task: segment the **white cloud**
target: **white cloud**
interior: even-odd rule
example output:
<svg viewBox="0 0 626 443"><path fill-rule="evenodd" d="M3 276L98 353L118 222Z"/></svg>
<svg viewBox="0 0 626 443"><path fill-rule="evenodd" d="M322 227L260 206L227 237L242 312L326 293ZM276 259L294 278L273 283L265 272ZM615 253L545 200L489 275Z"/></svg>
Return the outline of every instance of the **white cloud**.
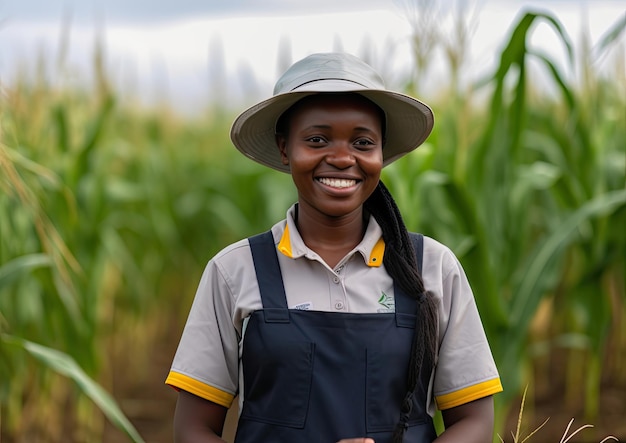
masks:
<svg viewBox="0 0 626 443"><path fill-rule="evenodd" d="M92 65L93 50L98 32L103 32L108 65L112 77L124 92L130 94L137 91L144 98L153 99L163 97L172 101L177 107L193 111L217 96L234 104L241 102L249 103L269 94L279 70L279 46L289 49L294 60L313 52L332 51L340 47L359 56L367 51L375 66L393 87L412 65L408 39L410 30L406 20L387 0L385 9L373 10L354 9L350 12L339 13L217 18L210 15L201 15L191 18L178 17L166 21L108 22L99 31L95 20L73 21L70 30L68 63L74 71L88 73ZM37 52L43 51L52 63L60 54L61 20L41 22L23 18L10 20L0 30L0 81L9 85L14 80L18 65L21 61L33 68ZM520 2L492 2L483 3L473 37L470 56L466 70L468 78L474 78L492 68L501 45L505 43L509 29L520 9ZM592 41L596 41L623 10L615 1L594 2L593 9L581 1L540 2L544 10L548 4L576 42L583 28L587 26ZM554 32L544 24L534 30L531 42L562 60L564 52ZM433 60L429 85L445 80L443 61L438 57ZM442 21L439 26L444 33L448 32L452 23ZM524 2L525 7L537 7L538 3ZM221 85L217 91L212 83Z"/></svg>

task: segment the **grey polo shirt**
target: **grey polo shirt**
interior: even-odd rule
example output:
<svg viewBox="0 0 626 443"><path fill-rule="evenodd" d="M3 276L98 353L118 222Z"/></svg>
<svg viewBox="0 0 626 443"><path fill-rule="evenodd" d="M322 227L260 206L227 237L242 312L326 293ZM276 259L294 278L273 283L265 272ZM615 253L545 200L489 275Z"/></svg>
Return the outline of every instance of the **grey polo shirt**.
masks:
<svg viewBox="0 0 626 443"><path fill-rule="evenodd" d="M253 311L263 309L249 244L246 238L227 247L210 260L203 274L166 383L177 389L182 389L229 408L237 393L244 387L240 361L247 319ZM501 382L482 325L472 292L460 263L449 249L431 238L425 237L422 275L426 290L437 299L439 310L439 339L438 362L431 378L428 409L431 415L436 408L447 409L502 391ZM386 271L383 263L384 245L381 228L371 216L363 240L332 269L318 255L304 244L294 221L295 204L288 210L286 219L272 227L289 307L293 309L361 313L394 312L393 281Z"/></svg>

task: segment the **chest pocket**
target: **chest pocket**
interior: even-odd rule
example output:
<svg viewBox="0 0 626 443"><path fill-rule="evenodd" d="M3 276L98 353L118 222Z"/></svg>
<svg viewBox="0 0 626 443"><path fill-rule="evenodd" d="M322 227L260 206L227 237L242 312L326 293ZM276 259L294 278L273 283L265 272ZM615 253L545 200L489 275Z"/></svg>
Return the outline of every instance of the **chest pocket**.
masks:
<svg viewBox="0 0 626 443"><path fill-rule="evenodd" d="M244 381L244 396L245 400L241 418L277 425L299 428L303 428L307 417L312 379L315 345L311 342L290 340L288 332L282 331L281 324L273 324L273 328L259 328L258 324L264 324L261 310L252 314L245 337L242 358Z"/></svg>

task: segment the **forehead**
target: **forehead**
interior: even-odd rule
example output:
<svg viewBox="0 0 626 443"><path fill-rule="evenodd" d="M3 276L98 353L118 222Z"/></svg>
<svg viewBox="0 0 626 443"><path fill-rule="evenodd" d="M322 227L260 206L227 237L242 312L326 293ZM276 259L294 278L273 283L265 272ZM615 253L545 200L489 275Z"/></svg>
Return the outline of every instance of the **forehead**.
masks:
<svg viewBox="0 0 626 443"><path fill-rule="evenodd" d="M378 112L383 112L377 105L367 98L357 93L322 93L307 96L295 103L288 111L299 111L312 108L323 107L338 107L342 106L351 107L362 108L369 111L374 109Z"/></svg>
<svg viewBox="0 0 626 443"><path fill-rule="evenodd" d="M355 93L342 94L336 93L314 94L303 98L293 105L281 116L281 120L286 120L289 122L295 117L317 111L330 111L337 112L348 111L352 112L356 110L365 114L369 114L382 123L384 119L384 113L380 107L362 95Z"/></svg>

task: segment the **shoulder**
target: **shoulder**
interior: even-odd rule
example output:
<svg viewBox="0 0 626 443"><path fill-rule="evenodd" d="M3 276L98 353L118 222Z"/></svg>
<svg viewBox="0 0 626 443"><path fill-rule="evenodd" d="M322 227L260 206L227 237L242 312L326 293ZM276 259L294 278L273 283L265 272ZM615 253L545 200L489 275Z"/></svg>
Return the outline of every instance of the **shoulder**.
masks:
<svg viewBox="0 0 626 443"><path fill-rule="evenodd" d="M243 258L250 256L250 247L248 238L240 240L225 247L216 254L209 262L209 264L215 264L221 266L226 266L230 264L237 264Z"/></svg>
<svg viewBox="0 0 626 443"><path fill-rule="evenodd" d="M218 273L227 280L236 280L244 274L248 274L254 271L254 265L249 240L247 237L227 246L221 250L209 261L205 272L214 273ZM271 228L271 232L274 238L275 243L278 243L284 231L285 220L277 223Z"/></svg>
<svg viewBox="0 0 626 443"><path fill-rule="evenodd" d="M424 279L432 275L442 278L447 278L452 272L462 272L462 267L457 257L449 247L430 237L424 235L423 264L423 269Z"/></svg>
<svg viewBox="0 0 626 443"><path fill-rule="evenodd" d="M448 312L453 306L465 305L474 303L474 297L471 288L464 270L459 260L450 248L443 244L429 237L424 237L424 250L422 272L422 276L425 288L430 293L439 301L440 307L440 315ZM445 314L442 320L446 320L447 316Z"/></svg>

